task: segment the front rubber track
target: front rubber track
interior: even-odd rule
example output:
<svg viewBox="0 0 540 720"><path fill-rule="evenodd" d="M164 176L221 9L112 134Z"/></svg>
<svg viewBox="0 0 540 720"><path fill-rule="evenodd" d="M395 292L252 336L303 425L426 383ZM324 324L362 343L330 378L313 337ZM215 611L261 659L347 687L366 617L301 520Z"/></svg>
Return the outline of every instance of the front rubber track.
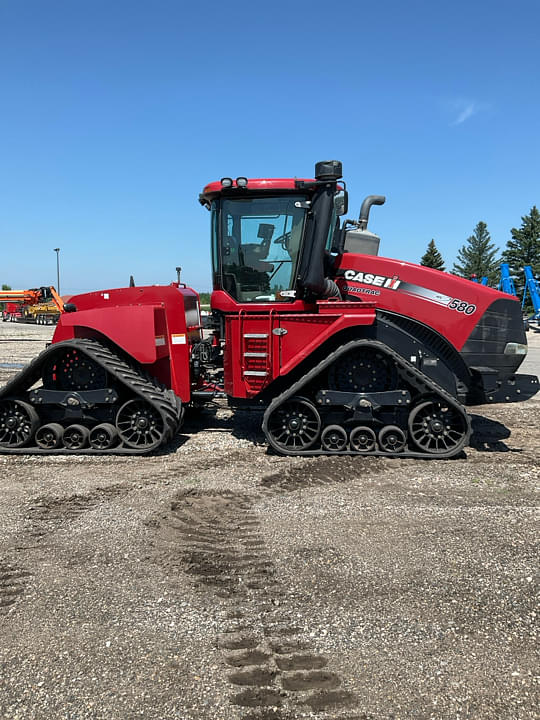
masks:
<svg viewBox="0 0 540 720"><path fill-rule="evenodd" d="M470 418L464 408L454 397L384 343L373 340L358 339L350 341L336 350L319 363L299 380L273 400L265 411L262 427L269 445L280 455L313 457L323 455L331 456L348 455L373 456L424 459L448 459L459 455L468 444L471 432ZM268 428L268 423L271 413L287 400L295 396L302 396L303 390L319 375L323 375L338 358L351 351L358 348L374 349L388 355L394 363L403 382L420 395L428 395L434 398L438 398L444 403L453 407L462 416L466 429L463 439L457 447L444 453L432 454L406 448L403 452L390 452L375 450L365 452L348 449L334 452L320 448L303 450L294 449L288 450L274 443Z"/></svg>

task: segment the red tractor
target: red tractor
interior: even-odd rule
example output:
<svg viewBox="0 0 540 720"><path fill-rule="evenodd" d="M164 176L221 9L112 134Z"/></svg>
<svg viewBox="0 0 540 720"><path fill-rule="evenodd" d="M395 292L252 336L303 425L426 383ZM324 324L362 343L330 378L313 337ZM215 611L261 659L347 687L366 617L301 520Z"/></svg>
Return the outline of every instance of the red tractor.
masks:
<svg viewBox="0 0 540 720"><path fill-rule="evenodd" d="M184 409L206 403L223 391L232 407L252 406L264 408L262 427L270 446L279 453L296 455L351 454L446 458L457 455L468 443L471 425L464 405L525 400L539 391L537 377L515 374L527 350L519 302L514 297L452 275L418 265L377 256L379 238L366 228L371 205L384 203L384 197L370 196L363 203L359 219L339 222L348 204L339 161L318 162L314 179L221 179L206 186L199 200L210 212L213 283L211 332L202 331L198 293L178 282L167 286L131 287L77 295L65 306L51 345L0 390L0 450L5 453L146 453L170 441L181 425Z"/></svg>

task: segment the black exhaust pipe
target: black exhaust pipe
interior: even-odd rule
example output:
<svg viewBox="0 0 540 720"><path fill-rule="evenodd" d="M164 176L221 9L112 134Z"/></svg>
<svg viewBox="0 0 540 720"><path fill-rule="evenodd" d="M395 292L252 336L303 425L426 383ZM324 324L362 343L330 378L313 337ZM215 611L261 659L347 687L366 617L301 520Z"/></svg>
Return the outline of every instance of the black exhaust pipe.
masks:
<svg viewBox="0 0 540 720"><path fill-rule="evenodd" d="M370 195L365 198L362 204L358 224L358 228L361 230L365 230L367 227L371 206L376 205L383 205L386 200L386 196L374 195Z"/></svg>

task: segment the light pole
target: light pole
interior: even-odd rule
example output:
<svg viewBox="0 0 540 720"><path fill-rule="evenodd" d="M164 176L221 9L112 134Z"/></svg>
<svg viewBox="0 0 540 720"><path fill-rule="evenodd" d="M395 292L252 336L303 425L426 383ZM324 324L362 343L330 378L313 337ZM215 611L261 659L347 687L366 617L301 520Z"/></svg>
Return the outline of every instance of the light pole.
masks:
<svg viewBox="0 0 540 720"><path fill-rule="evenodd" d="M54 248L54 252L56 252L57 268L57 286L56 290L59 296L60 294L60 281L59 260L59 256L60 248Z"/></svg>

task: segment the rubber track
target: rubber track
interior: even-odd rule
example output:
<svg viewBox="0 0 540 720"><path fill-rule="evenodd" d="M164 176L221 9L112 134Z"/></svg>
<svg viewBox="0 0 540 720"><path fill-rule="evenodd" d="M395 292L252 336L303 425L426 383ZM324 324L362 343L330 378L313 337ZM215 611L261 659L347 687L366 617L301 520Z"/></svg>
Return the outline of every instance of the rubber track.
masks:
<svg viewBox="0 0 540 720"><path fill-rule="evenodd" d="M165 430L163 445L172 438L180 426L183 415L183 409L180 400L173 391L165 387L153 377L138 367L130 365L116 353L98 341L90 339L76 339L53 344L41 353L7 383L0 391L0 398L6 397L19 398L41 378L41 373L44 362L61 348L70 348L79 350L105 369L109 374L130 390L135 395L148 402L158 411L164 422ZM36 447L8 448L0 447L0 454L81 455L95 454L100 455L142 455L157 449L139 449L120 446L106 450L96 450L89 448L74 450L63 448L49 450Z"/></svg>
<svg viewBox="0 0 540 720"><path fill-rule="evenodd" d="M378 341L366 340L353 340L337 349L289 388L275 398L270 404L264 414L262 428L269 443L279 454L292 456L347 455L378 456L408 458L437 459L449 458L459 454L468 443L471 432L470 419L464 408L455 398L408 362L401 356L386 345ZM393 453L377 450L366 452L347 450L333 452L322 449L294 450L285 450L273 443L268 431L268 421L272 412L289 398L301 393L301 389L341 356L352 350L361 347L367 347L376 349L391 357L398 368L400 377L423 394L436 395L462 415L465 421L467 429L465 435L464 442L455 449L443 453L433 454L417 451L407 450L397 453Z"/></svg>

